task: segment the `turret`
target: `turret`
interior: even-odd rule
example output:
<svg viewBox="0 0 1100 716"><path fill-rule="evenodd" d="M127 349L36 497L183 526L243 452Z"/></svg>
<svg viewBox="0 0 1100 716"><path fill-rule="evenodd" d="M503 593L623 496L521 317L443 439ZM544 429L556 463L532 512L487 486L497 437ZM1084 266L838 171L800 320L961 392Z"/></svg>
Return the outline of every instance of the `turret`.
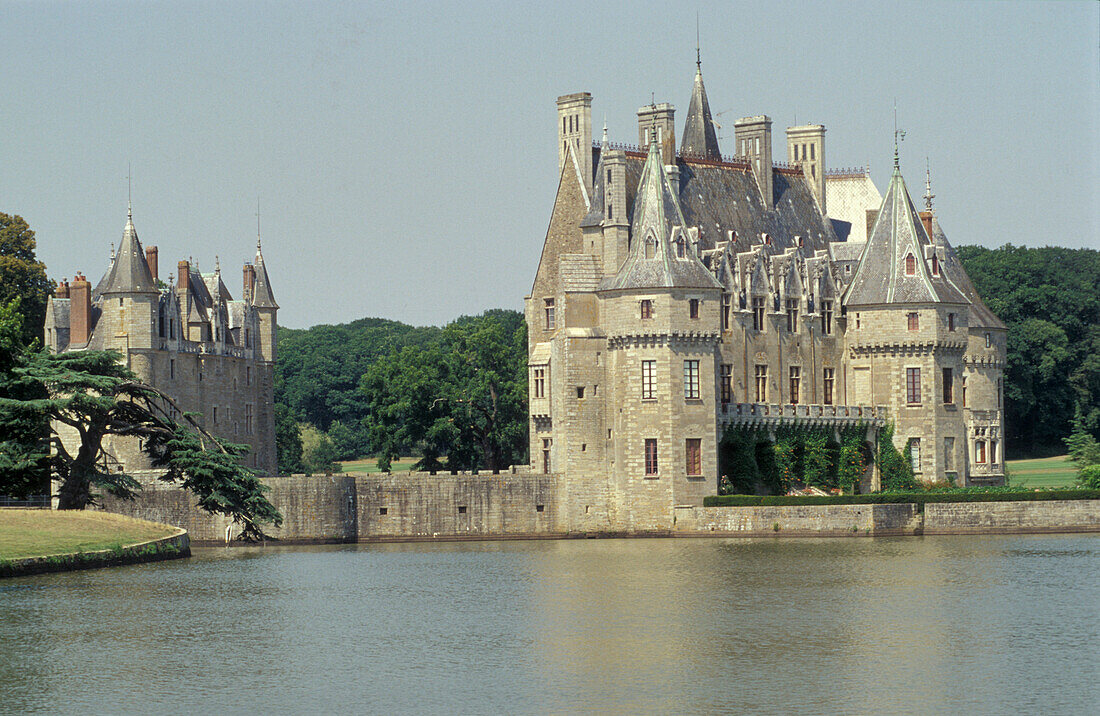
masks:
<svg viewBox="0 0 1100 716"><path fill-rule="evenodd" d="M273 363L276 359L276 341L277 311L279 307L275 301L271 288L270 280L265 266L259 239L254 267L255 277L251 299L253 308L257 313L259 321L259 346L261 359Z"/></svg>
<svg viewBox="0 0 1100 716"><path fill-rule="evenodd" d="M104 314L115 336L125 336L127 348L151 347L154 336L154 325L160 293L157 288L132 220L132 211L129 210L123 238L99 293L103 301Z"/></svg>
<svg viewBox="0 0 1100 716"><path fill-rule="evenodd" d="M682 155L700 157L713 160L720 160L721 156L715 130L701 73L701 65L697 60L697 71L694 82L693 90L685 121L681 150Z"/></svg>

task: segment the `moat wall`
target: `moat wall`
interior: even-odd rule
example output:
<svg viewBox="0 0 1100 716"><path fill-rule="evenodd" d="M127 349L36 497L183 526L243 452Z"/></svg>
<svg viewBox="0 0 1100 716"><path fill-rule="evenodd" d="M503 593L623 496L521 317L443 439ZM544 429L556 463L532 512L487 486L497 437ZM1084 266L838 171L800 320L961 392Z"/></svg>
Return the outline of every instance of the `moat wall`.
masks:
<svg viewBox="0 0 1100 716"><path fill-rule="evenodd" d="M641 522L628 506L616 506L617 521L593 528L580 516L567 514L571 502L560 475L509 472L500 474L350 474L264 478L269 498L284 516L283 526L267 530L273 538L284 542L311 543L430 540L556 538L576 536L657 535L692 536L868 536L1048 532L1100 532L1100 500L962 503L898 504L719 507L678 506L660 515L647 515ZM133 502L106 499L103 509L185 528L194 542L224 542L228 533L234 539L240 532L229 520L200 511L191 495L171 485L148 481L142 494ZM639 532L628 525L661 521L666 527Z"/></svg>

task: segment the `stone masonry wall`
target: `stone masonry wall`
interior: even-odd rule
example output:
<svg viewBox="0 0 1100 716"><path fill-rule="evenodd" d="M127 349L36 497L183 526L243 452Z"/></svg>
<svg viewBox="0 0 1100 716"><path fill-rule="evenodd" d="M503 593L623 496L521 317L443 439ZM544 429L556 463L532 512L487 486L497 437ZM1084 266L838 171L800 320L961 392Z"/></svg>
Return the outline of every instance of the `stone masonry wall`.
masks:
<svg viewBox="0 0 1100 716"><path fill-rule="evenodd" d="M926 504L924 514L924 534L1014 533L1093 531L1100 531L1100 500L1073 500L1069 501L1048 501Z"/></svg>
<svg viewBox="0 0 1100 716"><path fill-rule="evenodd" d="M673 532L687 536L703 534L749 536L871 536L920 534L921 517L916 504L885 504L881 505L830 505L761 507L701 507L677 509Z"/></svg>

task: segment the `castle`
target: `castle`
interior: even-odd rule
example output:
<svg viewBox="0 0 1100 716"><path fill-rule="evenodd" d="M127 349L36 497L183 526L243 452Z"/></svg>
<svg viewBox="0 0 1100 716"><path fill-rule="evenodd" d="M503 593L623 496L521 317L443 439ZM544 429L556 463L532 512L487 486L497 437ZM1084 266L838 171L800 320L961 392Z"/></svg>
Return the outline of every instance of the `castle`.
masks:
<svg viewBox="0 0 1100 716"><path fill-rule="evenodd" d="M915 475L926 482L952 480L961 485L1000 484L1004 481L1003 398L1006 328L981 300L937 220L929 187L924 211L915 209L896 159L884 199L865 170L828 171L825 162L825 126L812 124L787 129L787 162L773 161L771 120L763 115L735 122L735 157L721 155L700 67L696 76L678 150L673 106L656 102L638 110L638 147L611 144L606 136L593 144L590 93L558 97L559 184L532 293L524 300L529 339L530 451L533 471L560 476L564 510L578 518L577 528L642 530L667 526L677 506L694 505L717 492L719 444L728 425L841 427L893 423L895 445L910 455Z"/></svg>
<svg viewBox="0 0 1100 716"><path fill-rule="evenodd" d="M202 274L191 261L179 261L176 277L169 275L167 285L159 279L158 250L156 246L141 247L130 211L121 244L112 257L109 269L95 287L81 274L60 283L46 310L45 341L51 351L115 350L142 381L170 395L184 412L201 413L204 427L231 442L248 445L251 449L244 463L262 474L276 474L273 399L277 306L258 240L255 264L244 264L242 300L234 300L222 279L219 263L213 273ZM136 439L107 436L103 444L106 467L137 473L152 467ZM56 426L64 442L76 439L67 426Z"/></svg>

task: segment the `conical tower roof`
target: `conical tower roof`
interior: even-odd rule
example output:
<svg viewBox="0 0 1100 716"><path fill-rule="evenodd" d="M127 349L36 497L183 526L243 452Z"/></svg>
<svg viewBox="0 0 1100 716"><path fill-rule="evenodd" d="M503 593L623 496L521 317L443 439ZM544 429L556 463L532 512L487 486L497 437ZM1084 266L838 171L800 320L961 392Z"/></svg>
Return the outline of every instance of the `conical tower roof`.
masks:
<svg viewBox="0 0 1100 716"><path fill-rule="evenodd" d="M102 295L122 293L159 293L146 260L145 255L132 220L132 212L128 210L128 216L122 241L106 276L102 283Z"/></svg>
<svg viewBox="0 0 1100 716"><path fill-rule="evenodd" d="M254 289L252 293L252 303L254 307L261 308L279 308L274 298L271 287L271 283L265 265L259 241L258 240L255 267L255 280Z"/></svg>
<svg viewBox="0 0 1100 716"><path fill-rule="evenodd" d="M934 277L924 257L924 247L931 245L911 199L899 169L895 166L887 194L861 256L860 262L844 300L846 305L867 305L896 303L969 302L941 276ZM910 255L912 259L912 274L907 271Z"/></svg>
<svg viewBox="0 0 1100 716"><path fill-rule="evenodd" d="M686 224L676 193L670 185L664 168L659 144L655 141L650 144L647 159L643 169L635 201L629 254L617 274L601 283L601 289L682 287L687 288L722 288L714 277L705 267L692 248L686 247L681 258L672 241L675 229L679 240L687 242Z"/></svg>
<svg viewBox="0 0 1100 716"><path fill-rule="evenodd" d="M721 156L708 100L701 73L701 66L697 65L692 94L686 117L681 147L681 155L692 155L720 161Z"/></svg>

